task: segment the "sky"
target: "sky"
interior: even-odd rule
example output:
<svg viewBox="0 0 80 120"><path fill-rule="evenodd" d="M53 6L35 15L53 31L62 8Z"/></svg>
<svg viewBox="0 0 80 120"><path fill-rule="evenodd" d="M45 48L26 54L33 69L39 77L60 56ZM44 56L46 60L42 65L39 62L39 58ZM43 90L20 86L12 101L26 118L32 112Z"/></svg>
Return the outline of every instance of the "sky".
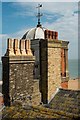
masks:
<svg viewBox="0 0 80 120"><path fill-rule="evenodd" d="M41 22L42 26L49 29L58 31L59 33L59 39L62 40L69 41L69 59L77 59L78 57L78 17L79 11L78 6L78 2L74 0L73 1L71 0L65 0L68 2L64 2L64 0L60 0L62 1L57 0L55 3L55 0L47 0L45 3L45 0L43 0L44 2L37 0L38 1L40 2L35 2L37 1L35 0L31 0L34 2L30 2L27 0L23 0L25 2L22 2L22 0L3 0L4 1L0 2L0 57L5 54L6 50L7 42L7 38L17 38L21 39L21 38L25 33L27 30L32 28L36 27L37 23L37 19L36 17L37 11L36 6L37 8L38 3L42 4L43 6L41 9L41 13L43 13L43 15L41 18ZM1 51L2 49L2 53ZM49 2L50 1L52 2Z"/></svg>

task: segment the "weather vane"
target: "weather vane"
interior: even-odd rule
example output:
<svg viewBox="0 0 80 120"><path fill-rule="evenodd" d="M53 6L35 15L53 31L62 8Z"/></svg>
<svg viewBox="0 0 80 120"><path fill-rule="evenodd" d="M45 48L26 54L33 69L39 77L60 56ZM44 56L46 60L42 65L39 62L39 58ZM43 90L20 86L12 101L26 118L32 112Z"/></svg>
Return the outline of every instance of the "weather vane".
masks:
<svg viewBox="0 0 80 120"><path fill-rule="evenodd" d="M40 22L40 18L43 14L40 13L40 7L42 7L42 4L38 4L38 7L35 8L38 8L38 15L37 13L38 21L38 26L37 24L38 27L41 26Z"/></svg>

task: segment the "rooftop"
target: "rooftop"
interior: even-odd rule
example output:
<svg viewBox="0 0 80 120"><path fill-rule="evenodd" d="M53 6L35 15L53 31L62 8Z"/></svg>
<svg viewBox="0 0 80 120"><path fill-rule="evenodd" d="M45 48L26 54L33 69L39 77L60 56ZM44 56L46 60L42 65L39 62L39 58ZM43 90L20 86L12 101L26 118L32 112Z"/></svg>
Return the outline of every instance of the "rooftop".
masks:
<svg viewBox="0 0 80 120"><path fill-rule="evenodd" d="M40 27L37 27L33 28L28 31L23 35L22 39L31 39L29 40L34 39L44 39L45 37L44 38L44 33L45 29L44 28L39 26Z"/></svg>
<svg viewBox="0 0 80 120"><path fill-rule="evenodd" d="M59 92L57 93L49 104L50 105L43 107L45 106L39 105L41 106L28 106L26 105L22 107L19 103L14 105L10 107L6 107L3 111L3 117L6 118L12 118L10 119L15 118L35 118L35 120L37 120L39 118L56 118L60 120L60 119L64 118L72 120L75 118L75 119L80 118L80 112L79 114L80 108L80 92L79 90L75 91L77 90L69 90L59 89Z"/></svg>
<svg viewBox="0 0 80 120"><path fill-rule="evenodd" d="M65 115L68 114L69 116L69 114L73 116L77 116L77 114L80 118L80 90L71 90L59 89L59 91L54 97L49 104L49 108L50 108L56 111L62 111Z"/></svg>

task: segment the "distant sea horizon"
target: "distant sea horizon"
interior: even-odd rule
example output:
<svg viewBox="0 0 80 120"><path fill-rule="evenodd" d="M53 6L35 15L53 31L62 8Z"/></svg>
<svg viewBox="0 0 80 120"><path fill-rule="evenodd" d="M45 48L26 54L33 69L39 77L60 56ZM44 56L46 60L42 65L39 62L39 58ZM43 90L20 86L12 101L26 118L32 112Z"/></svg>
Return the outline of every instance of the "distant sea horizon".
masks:
<svg viewBox="0 0 80 120"><path fill-rule="evenodd" d="M68 61L68 65L69 75L70 79L75 79L80 77L80 72L79 68L80 64L78 59L69 59Z"/></svg>
<svg viewBox="0 0 80 120"><path fill-rule="evenodd" d="M68 62L68 66L70 79L75 79L80 77L80 72L79 68L80 64L78 60L76 59L69 59ZM2 80L2 63L0 61L0 80Z"/></svg>

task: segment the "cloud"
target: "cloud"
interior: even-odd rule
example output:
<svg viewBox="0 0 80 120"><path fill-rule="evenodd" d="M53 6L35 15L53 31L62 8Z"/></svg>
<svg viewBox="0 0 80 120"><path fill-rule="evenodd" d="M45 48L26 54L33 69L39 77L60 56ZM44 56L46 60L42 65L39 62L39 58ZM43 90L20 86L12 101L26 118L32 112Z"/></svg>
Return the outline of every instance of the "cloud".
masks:
<svg viewBox="0 0 80 120"><path fill-rule="evenodd" d="M23 29L15 33L13 33L9 35L8 34L9 38L16 39L14 38L21 39L26 32L27 31L32 28L26 28L28 29L24 28Z"/></svg>
<svg viewBox="0 0 80 120"><path fill-rule="evenodd" d="M51 22L55 21L54 22L64 16L65 15L63 15L59 13L53 12L55 13L48 14L50 13L44 13L44 15L43 15L46 19L46 20L50 22L53 21Z"/></svg>
<svg viewBox="0 0 80 120"><path fill-rule="evenodd" d="M27 11L22 11L24 12L16 12L15 15L18 16L26 17L27 16L33 16L35 15L31 12Z"/></svg>
<svg viewBox="0 0 80 120"><path fill-rule="evenodd" d="M77 52L78 54L78 13L77 15L78 9L78 3L72 3L74 2L68 3L69 2L65 3L62 3L58 2L60 3L54 2L56 3L52 3L48 2L50 3L42 3L43 5L42 10L41 10L44 15L44 16L46 20L46 22L43 22L43 26L50 29L55 30L57 30L59 33L59 39L68 40L70 41L69 50L69 58L76 58L78 57ZM36 7L34 6L37 6L37 3L32 3L34 4L29 3L19 2L18 4L14 3L11 3L16 7L21 7L19 8L23 11L15 14L17 15L24 16L28 15L32 16L33 12L32 12L33 10L36 11ZM24 27L21 31L19 31L16 33L8 35L9 37L14 38L21 38L23 34L27 31ZM27 10L27 14L26 15L25 9ZM55 18L55 22L54 20Z"/></svg>
<svg viewBox="0 0 80 120"><path fill-rule="evenodd" d="M53 30L53 29L59 32L59 39L66 40L70 41L69 48L69 58L75 59L73 58L78 58L78 15L73 15L75 16L66 14L65 16L60 19L59 18L56 22L50 23L48 22L44 23L44 26L48 28Z"/></svg>
<svg viewBox="0 0 80 120"><path fill-rule="evenodd" d="M64 3L58 2L59 3L55 2L56 3L52 2L50 2L48 3L44 2L42 3L43 7L42 6L41 11L45 17L46 14L47 15L48 15L49 18L53 16L49 16L52 14L54 17L54 15L59 16L57 15L61 16L59 15L66 15L64 16L68 15L68 16L73 14L75 12L73 11L78 11L76 5L79 3L73 3L65 2L67 3L63 2ZM19 2L17 5L14 1L14 3L12 3L15 7L19 9L20 10L15 13L16 15L25 16L34 16L34 13L37 13L36 5L37 7L38 3L33 2L33 4L29 3L31 2Z"/></svg>

